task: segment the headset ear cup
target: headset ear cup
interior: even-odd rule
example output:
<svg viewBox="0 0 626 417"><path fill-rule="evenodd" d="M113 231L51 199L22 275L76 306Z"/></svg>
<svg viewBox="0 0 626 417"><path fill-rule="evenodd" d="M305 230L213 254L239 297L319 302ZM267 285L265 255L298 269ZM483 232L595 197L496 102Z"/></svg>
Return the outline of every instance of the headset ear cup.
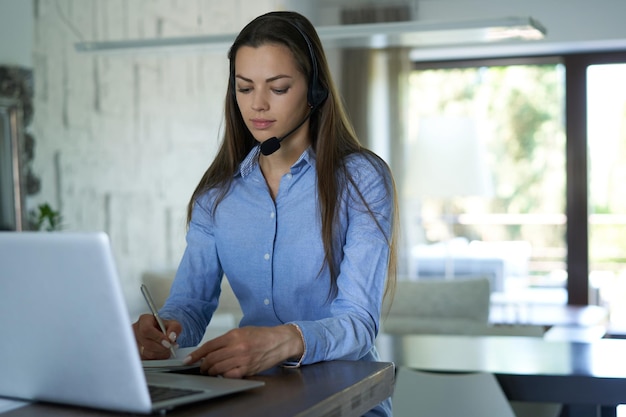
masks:
<svg viewBox="0 0 626 417"><path fill-rule="evenodd" d="M324 103L327 98L329 94L327 89L320 84L318 79L312 79L309 85L308 96L307 100L313 109L314 109L320 106Z"/></svg>

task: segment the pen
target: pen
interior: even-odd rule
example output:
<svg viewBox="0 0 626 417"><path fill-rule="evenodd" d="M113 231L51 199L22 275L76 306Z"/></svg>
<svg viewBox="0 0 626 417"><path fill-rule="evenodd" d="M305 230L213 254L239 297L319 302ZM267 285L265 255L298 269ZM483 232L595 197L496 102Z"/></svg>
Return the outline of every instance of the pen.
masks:
<svg viewBox="0 0 626 417"><path fill-rule="evenodd" d="M148 305L162 332L167 336L166 329L163 322L158 314L158 312L153 300L146 285L142 283L141 287L141 291ZM173 358L177 357L176 356L175 351L173 346L170 346L170 350Z"/></svg>

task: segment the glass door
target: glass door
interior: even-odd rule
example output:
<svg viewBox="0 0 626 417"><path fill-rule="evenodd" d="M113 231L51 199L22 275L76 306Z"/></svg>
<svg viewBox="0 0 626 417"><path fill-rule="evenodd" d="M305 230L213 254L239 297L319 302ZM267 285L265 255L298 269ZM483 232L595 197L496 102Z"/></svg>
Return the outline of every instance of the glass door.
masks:
<svg viewBox="0 0 626 417"><path fill-rule="evenodd" d="M590 303L603 305L610 309L612 327L626 332L626 251L626 82L626 64L602 64L587 67L587 102L589 197L589 209Z"/></svg>

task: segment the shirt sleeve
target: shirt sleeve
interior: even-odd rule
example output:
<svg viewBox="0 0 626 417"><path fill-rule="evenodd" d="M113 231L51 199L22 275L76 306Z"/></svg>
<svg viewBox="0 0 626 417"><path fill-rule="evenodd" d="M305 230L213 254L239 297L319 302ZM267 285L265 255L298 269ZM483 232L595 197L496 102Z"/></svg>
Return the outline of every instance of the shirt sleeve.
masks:
<svg viewBox="0 0 626 417"><path fill-rule="evenodd" d="M341 226L345 236L341 254L340 270L337 281L338 287L337 297L333 299L331 307L331 317L313 321L295 321L302 332L305 344L305 353L301 360L302 364L338 359L355 360L361 359L372 350L379 327L380 315L388 268L391 236L393 224L394 208L393 184L391 174L385 163L378 159L360 158L349 165L354 182L348 185L342 204Z"/></svg>
<svg viewBox="0 0 626 417"><path fill-rule="evenodd" d="M184 329L178 337L177 341L181 347L195 346L201 341L210 320L217 307L220 293L220 285L223 273L217 253L215 241L212 230L213 218L210 212L210 201L206 195L199 198L193 208L192 217L186 237L186 247L171 288L169 297L159 313L162 318L178 320Z"/></svg>

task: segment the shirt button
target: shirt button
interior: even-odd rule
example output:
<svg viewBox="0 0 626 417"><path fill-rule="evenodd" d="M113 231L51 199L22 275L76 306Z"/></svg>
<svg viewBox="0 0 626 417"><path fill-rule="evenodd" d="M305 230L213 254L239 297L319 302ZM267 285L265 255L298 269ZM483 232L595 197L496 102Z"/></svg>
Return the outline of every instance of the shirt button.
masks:
<svg viewBox="0 0 626 417"><path fill-rule="evenodd" d="M293 178L292 177L292 175L293 174L290 173L286 174L286 178L289 179Z"/></svg>
<svg viewBox="0 0 626 417"><path fill-rule="evenodd" d="M271 254L267 253L264 255L264 259L266 260L269 260L270 259L270 255Z"/></svg>
<svg viewBox="0 0 626 417"><path fill-rule="evenodd" d="M275 213L273 212L270 213L270 218L274 218L275 217Z"/></svg>
<svg viewBox="0 0 626 417"><path fill-rule="evenodd" d="M265 306L266 305L269 305L270 302L269 299L266 298L264 301Z"/></svg>

